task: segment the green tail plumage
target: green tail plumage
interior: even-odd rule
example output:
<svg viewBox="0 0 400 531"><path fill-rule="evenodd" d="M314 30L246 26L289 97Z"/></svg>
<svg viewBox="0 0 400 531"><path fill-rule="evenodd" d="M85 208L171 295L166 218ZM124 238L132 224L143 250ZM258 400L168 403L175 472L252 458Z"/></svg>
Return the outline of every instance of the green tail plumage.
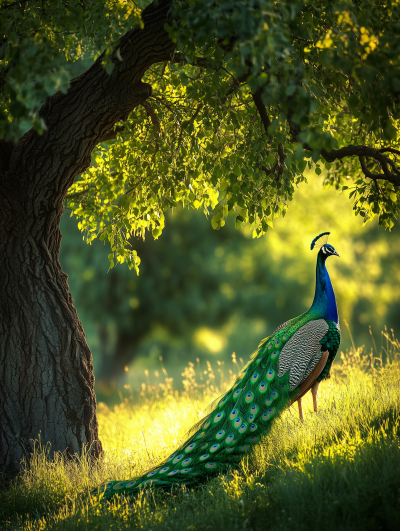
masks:
<svg viewBox="0 0 400 531"><path fill-rule="evenodd" d="M292 401L310 388L307 382L311 378L313 384L327 377L340 343L340 332L333 290L325 266L326 257L337 252L325 243L318 254L316 291L314 301L309 311L283 324L270 336L263 340L247 365L239 374L232 388L217 401L213 403L209 414L191 429L184 443L166 460L137 479L128 481L111 481L99 488L106 499L120 493L131 495L149 487L165 489L175 485L195 485L231 467L236 467L238 463L263 436L267 434L273 422ZM326 365L318 370L317 363L322 359ZM302 384L307 387L300 390Z"/></svg>
<svg viewBox="0 0 400 531"><path fill-rule="evenodd" d="M149 487L168 488L174 484L193 485L205 481L211 476L236 466L243 456L248 453L251 447L259 442L261 436L267 434L273 422L297 394L298 388L290 392L289 381L289 370L282 376L278 377L278 361L281 350L298 329L316 316L304 314L301 318L295 319L263 341L249 363L239 374L232 388L220 398L215 407L199 424L189 432L190 436L185 441L172 455L158 466L135 480L127 481L112 481L99 488L107 499L117 493L132 494Z"/></svg>

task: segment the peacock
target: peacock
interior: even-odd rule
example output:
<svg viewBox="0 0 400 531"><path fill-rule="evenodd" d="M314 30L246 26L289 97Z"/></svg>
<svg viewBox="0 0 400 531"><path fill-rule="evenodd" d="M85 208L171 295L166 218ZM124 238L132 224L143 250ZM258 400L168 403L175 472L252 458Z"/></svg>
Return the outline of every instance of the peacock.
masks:
<svg viewBox="0 0 400 531"><path fill-rule="evenodd" d="M269 336L262 341L247 365L239 373L232 387L209 407L210 413L191 429L178 449L159 465L138 478L126 481L111 481L94 490L102 493L106 500L117 494L131 495L148 488L167 489L175 485L194 486L228 469L237 467L239 461L269 432L273 422L288 406L297 401L301 420L303 421L302 398L311 388L314 409L317 413L317 393L320 382L330 376L330 370L340 344L340 332L338 312L334 292L326 266L326 259L331 256L339 256L333 246L327 243L330 232L323 232L311 242L311 250L320 247L317 257L315 296L310 309L301 315L282 324Z"/></svg>

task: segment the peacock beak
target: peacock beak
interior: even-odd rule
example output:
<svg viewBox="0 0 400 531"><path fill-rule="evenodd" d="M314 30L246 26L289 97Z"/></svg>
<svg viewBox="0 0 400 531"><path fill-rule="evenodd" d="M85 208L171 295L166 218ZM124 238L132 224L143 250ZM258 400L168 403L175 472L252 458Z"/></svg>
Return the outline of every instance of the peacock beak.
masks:
<svg viewBox="0 0 400 531"><path fill-rule="evenodd" d="M339 253L335 250L334 249L333 255L340 257Z"/></svg>

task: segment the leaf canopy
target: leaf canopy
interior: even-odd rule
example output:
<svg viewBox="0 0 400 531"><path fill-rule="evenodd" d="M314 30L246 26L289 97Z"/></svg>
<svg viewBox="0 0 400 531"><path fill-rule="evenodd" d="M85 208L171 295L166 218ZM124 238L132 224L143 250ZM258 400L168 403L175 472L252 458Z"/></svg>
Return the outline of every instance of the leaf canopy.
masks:
<svg viewBox="0 0 400 531"><path fill-rule="evenodd" d="M158 239L165 224L164 212L179 203L203 210L216 230L224 226L227 215L235 215L237 227L250 222L255 238L267 232L276 216L284 216L298 183L305 180L304 169L314 167L316 175L327 169L326 183L349 195L355 213L368 221L378 215L380 225L391 229L400 210L399 132L400 60L400 1L352 1L190 0L174 2L166 28L177 47L169 62L154 64L142 79L153 87L152 96L132 112L115 139L99 144L93 154L92 165L71 187L66 202L90 242L96 237L111 242L110 265L126 262L137 270L140 260L128 241L149 231ZM46 127L40 120L39 107L44 98L58 90L67 90L70 77L106 48L102 59L106 68L112 68L111 51L118 48L118 38L140 20L139 5L121 1L101 3L51 2L47 9L40 1L0 5L0 24L6 37L2 47L2 134L14 135L29 122L39 129ZM25 52L30 46L34 51L26 57ZM39 64L32 59L34 55L41 57Z"/></svg>

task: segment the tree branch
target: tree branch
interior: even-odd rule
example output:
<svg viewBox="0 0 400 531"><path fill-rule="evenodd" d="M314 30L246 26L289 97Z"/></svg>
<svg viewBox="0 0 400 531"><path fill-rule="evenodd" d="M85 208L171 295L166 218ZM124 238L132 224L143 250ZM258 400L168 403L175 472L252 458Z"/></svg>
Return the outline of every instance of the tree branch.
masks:
<svg viewBox="0 0 400 531"><path fill-rule="evenodd" d="M107 133L105 133L103 137L102 136L98 143L108 141L106 140L116 139L118 134L119 133L123 132L125 129L125 127L123 126L119 126L112 130L111 130Z"/></svg>
<svg viewBox="0 0 400 531"><path fill-rule="evenodd" d="M271 124L266 108L262 99L262 88L259 88L252 96L254 102L256 106L260 116L262 122L264 126L265 132L271 142L272 139L268 131L268 128Z"/></svg>
<svg viewBox="0 0 400 531"><path fill-rule="evenodd" d="M320 152L321 156L328 162L333 162L336 160L341 160L346 157L351 156L356 156L360 159L361 168L365 176L372 179L382 179L387 181L396 186L400 186L400 172L392 161L383 155L380 149L376 149L363 145L350 145L337 150L332 150L329 152L323 148ZM367 168L365 162L365 157L373 158L375 160L379 163L383 171L381 174L375 174L370 172ZM307 144L303 144L304 148L312 151L312 148ZM390 172L388 164L392 167L394 173ZM392 148L381 148L387 151L392 150Z"/></svg>
<svg viewBox="0 0 400 531"><path fill-rule="evenodd" d="M187 61L185 55L179 52L175 52L171 58L168 60L171 62L181 64L189 64L192 66L196 66L202 68L207 68L218 69L210 63L208 59L199 57L195 57L193 61L189 63Z"/></svg>
<svg viewBox="0 0 400 531"><path fill-rule="evenodd" d="M143 29L138 26L127 32L118 43L119 59L115 49L112 55L113 71L109 75L105 70L103 64L105 57L104 52L87 71L72 81L66 94L59 92L48 98L40 110L40 115L45 121L47 128L41 136L32 128L18 141L12 153L9 170L1 183L2 191L13 198L14 209L27 208L27 203L38 212L47 212L61 205L75 177L90 166L92 149L100 142L115 137L116 130L112 131L116 123L127 119L129 113L148 98L151 94L152 89L150 85L141 82L143 74L153 64L169 60L175 47L164 27L167 21L173 0L159 0L148 5L142 14ZM44 154L44 162L42 157L34 157L36 153Z"/></svg>
<svg viewBox="0 0 400 531"><path fill-rule="evenodd" d="M147 112L147 116L151 119L153 125L156 126L158 132L160 133L161 131L161 126L160 121L157 114L151 105L148 101L145 101L141 103L141 104Z"/></svg>
<svg viewBox="0 0 400 531"><path fill-rule="evenodd" d="M188 64L202 68L209 68L214 70L218 70L222 65L216 65L211 63L208 59L199 57L195 57L193 61L189 63L187 62L184 54L177 52L176 51L170 61L176 63L184 64ZM238 78L233 78L232 84L229 86L225 95L222 99L222 104L224 104L232 93L239 88L241 83L245 82L249 76L252 70L248 70L248 71ZM226 71L229 73L228 71L224 69Z"/></svg>

